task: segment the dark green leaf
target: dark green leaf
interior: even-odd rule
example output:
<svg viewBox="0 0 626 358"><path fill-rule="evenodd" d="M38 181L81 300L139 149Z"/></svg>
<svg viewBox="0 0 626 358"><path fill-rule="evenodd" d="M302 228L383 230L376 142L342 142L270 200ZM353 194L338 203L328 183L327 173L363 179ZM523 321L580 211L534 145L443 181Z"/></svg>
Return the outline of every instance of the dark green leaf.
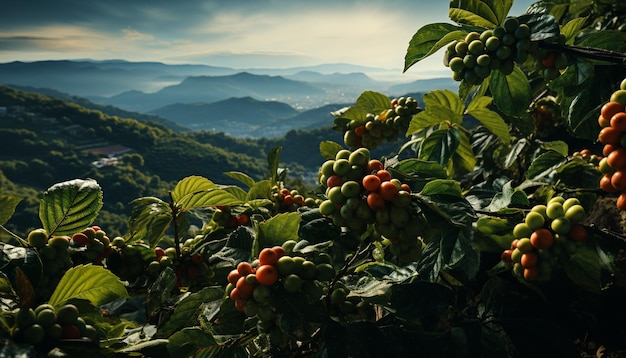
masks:
<svg viewBox="0 0 626 358"><path fill-rule="evenodd" d="M454 127L437 130L429 135L420 145L419 159L421 159L438 162L443 166L447 166L449 161L459 146L460 138L459 130Z"/></svg>
<svg viewBox="0 0 626 358"><path fill-rule="evenodd" d="M13 215L15 213L15 209L20 202L21 202L22 198L14 196L8 195L0 195L0 225L6 224Z"/></svg>
<svg viewBox="0 0 626 358"><path fill-rule="evenodd" d="M486 210L497 212L508 207L513 206L524 206L529 204L529 200L525 192L521 188L512 188L512 181L508 181L502 188L502 192L495 195Z"/></svg>
<svg viewBox="0 0 626 358"><path fill-rule="evenodd" d="M626 33L618 30L601 30L603 31L591 32L584 36L579 41L578 45L596 49L602 49L620 53L626 52Z"/></svg>
<svg viewBox="0 0 626 358"><path fill-rule="evenodd" d="M591 164L582 158L575 158L556 168L555 179L570 187L576 188L595 189L599 188L599 182L603 174L597 169L597 167Z"/></svg>
<svg viewBox="0 0 626 358"><path fill-rule="evenodd" d="M418 176L423 178L434 179L447 179L447 174L445 168L441 164L434 162L412 158L400 161L396 167L394 167L395 170L412 175Z"/></svg>
<svg viewBox="0 0 626 358"><path fill-rule="evenodd" d="M198 327L187 327L176 332L171 335L168 340L167 349L171 357L193 357L196 351L210 347L216 347L218 344L214 337L208 332L204 331Z"/></svg>
<svg viewBox="0 0 626 358"><path fill-rule="evenodd" d="M487 108L476 108L474 109L468 110L468 114L472 116L476 119L492 133L496 135L504 144L508 144L511 140L508 126L503 119L498 113L491 110Z"/></svg>
<svg viewBox="0 0 626 358"><path fill-rule="evenodd" d="M160 328L158 333L159 337L168 337L186 327L190 327L198 325L198 317L204 308L204 304L214 301L220 301L224 295L224 290L220 287L205 287L200 290L190 294L181 300L177 305L165 324Z"/></svg>
<svg viewBox="0 0 626 358"><path fill-rule="evenodd" d="M450 118L454 116L452 112L448 109L442 106L433 106L413 116L406 132L406 136L412 135L424 130L425 129L436 125L442 122L450 120Z"/></svg>
<svg viewBox="0 0 626 358"><path fill-rule="evenodd" d="M300 214L296 212L291 213L284 213L278 214L263 222L259 223L259 243L261 248L279 245L290 239L297 240L298 238L298 232L301 219Z"/></svg>
<svg viewBox="0 0 626 358"><path fill-rule="evenodd" d="M529 27L531 31L530 40L533 41L539 41L553 39L557 38L560 34L560 29L559 24L557 20L554 16L545 14L537 14L520 16L520 20L526 23Z"/></svg>
<svg viewBox="0 0 626 358"><path fill-rule="evenodd" d="M566 159L566 157L559 153L554 151L549 151L540 155L532 162L527 171L526 176L529 179L538 179L547 176L558 166L564 163Z"/></svg>
<svg viewBox="0 0 626 358"><path fill-rule="evenodd" d="M572 44L582 28L584 28L585 24L589 17L579 17L569 21L561 27L560 32L565 38L567 44Z"/></svg>
<svg viewBox="0 0 626 358"><path fill-rule="evenodd" d="M569 260L563 263L563 266L567 275L572 282L594 293L599 293L602 287L601 282L601 269L600 260L598 254L595 250L585 246L581 246L573 253Z"/></svg>
<svg viewBox="0 0 626 358"><path fill-rule="evenodd" d="M171 210L168 204L158 198L150 197L136 199L131 202L133 206L129 220L129 230L131 237L131 241L135 241L143 239L148 242L153 248L162 237L169 226L173 219Z"/></svg>
<svg viewBox="0 0 626 358"><path fill-rule="evenodd" d="M449 195L458 197L462 197L462 192L460 186L458 182L454 180L443 179L433 180L427 183L419 194L429 196L438 195Z"/></svg>
<svg viewBox="0 0 626 358"><path fill-rule="evenodd" d="M102 200L103 196L101 188L95 180L91 179L84 180L78 179L55 184L45 191L39 207L39 216L43 226L49 234L64 235L69 235L82 230L92 224L98 215L103 204Z"/></svg>
<svg viewBox="0 0 626 358"><path fill-rule="evenodd" d="M494 103L500 111L507 115L514 116L520 115L526 111L531 103L532 99L532 92L530 84L524 72L519 67L515 66L514 71L510 74L506 76L499 71L493 71L491 77L489 86L492 92L498 94L494 98Z"/></svg>
<svg viewBox="0 0 626 358"><path fill-rule="evenodd" d="M422 27L414 34L409 43L404 63L404 72L416 63L435 53L441 48L451 42L465 37L467 32L460 29L460 27L446 23L432 23Z"/></svg>
<svg viewBox="0 0 626 358"><path fill-rule="evenodd" d="M513 144L503 163L505 168L509 168L518 158L522 152L526 150L526 148L531 144L525 139L523 138Z"/></svg>
<svg viewBox="0 0 626 358"><path fill-rule="evenodd" d="M465 132L459 131L459 135L460 139L459 144L453 156L453 164L455 173L459 171L464 172L472 172L475 168L476 162L476 158L473 151L470 141Z"/></svg>
<svg viewBox="0 0 626 358"><path fill-rule="evenodd" d="M411 320L430 319L446 315L450 306L454 304L454 294L452 290L444 285L422 281L415 281L408 283L400 284L392 286L390 306L395 309L398 316Z"/></svg>
<svg viewBox="0 0 626 358"><path fill-rule="evenodd" d="M80 265L70 268L63 276L51 296L48 303L55 306L61 305L71 299L84 299L90 301L94 306L98 306L122 297L129 297L127 290L118 277L103 267L89 264L87 265Z"/></svg>

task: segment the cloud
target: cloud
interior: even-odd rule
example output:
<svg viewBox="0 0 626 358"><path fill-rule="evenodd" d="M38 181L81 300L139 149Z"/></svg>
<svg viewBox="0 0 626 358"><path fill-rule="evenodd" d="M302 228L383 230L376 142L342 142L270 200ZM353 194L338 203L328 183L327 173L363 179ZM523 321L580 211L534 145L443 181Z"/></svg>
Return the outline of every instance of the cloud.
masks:
<svg viewBox="0 0 626 358"><path fill-rule="evenodd" d="M153 40L154 38L153 36L139 32L129 27L121 30L124 36L124 38L132 41L145 40Z"/></svg>

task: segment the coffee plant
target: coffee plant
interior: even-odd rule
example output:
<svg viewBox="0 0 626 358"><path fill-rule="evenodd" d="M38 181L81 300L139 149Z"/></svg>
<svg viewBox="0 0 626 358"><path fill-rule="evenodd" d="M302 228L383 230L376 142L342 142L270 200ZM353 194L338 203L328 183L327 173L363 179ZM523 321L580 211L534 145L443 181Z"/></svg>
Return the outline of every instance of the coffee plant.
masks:
<svg viewBox="0 0 626 358"><path fill-rule="evenodd" d="M430 357L621 356L625 354L626 242L623 226L604 227L605 217L626 211L626 67L626 9L618 0L537 2L521 15L509 14L513 0L450 1L450 23L434 23L421 27L409 41L403 71L414 70L422 60L442 50L443 61L459 84L458 91L436 90L414 97L393 98L378 92L364 91L354 105L334 113L333 128L344 133L344 143L323 140L319 147L322 157L314 188L288 188L287 169L280 166L280 146L267 153L267 177L255 179L242 172L225 172L240 185L223 185L201 176L184 176L162 197L139 197L129 203L128 233L110 238L97 223L104 195L94 179L77 179L55 184L44 192L39 205L40 226L23 237L10 233L0 252L0 335L3 356L194 357ZM0 225L9 221L21 199L7 193L0 194ZM403 139L394 152L374 157L374 147Z"/></svg>

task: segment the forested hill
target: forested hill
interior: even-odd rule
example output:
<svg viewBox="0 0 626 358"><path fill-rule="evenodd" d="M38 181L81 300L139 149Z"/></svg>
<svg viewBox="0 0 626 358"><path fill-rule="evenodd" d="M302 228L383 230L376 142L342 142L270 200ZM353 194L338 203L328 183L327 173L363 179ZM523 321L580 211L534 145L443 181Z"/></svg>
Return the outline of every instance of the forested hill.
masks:
<svg viewBox="0 0 626 358"><path fill-rule="evenodd" d="M234 184L233 180L222 173L229 171L242 171L256 179L266 178L267 161L262 148L247 153L225 150L207 141L201 142L183 133L175 132L163 125L107 115L78 105L39 94L23 92L6 86L0 86L0 171L15 187L3 184L0 190L3 195L9 186L22 197L32 195L33 191L40 194L55 183L78 178L95 178L103 188L106 215L111 214L110 220L124 221L123 216L129 213L129 203L134 199L145 196L166 197L168 192L178 180L190 175L202 175L219 184ZM23 230L27 229L23 220L30 220L27 225L37 226L37 203L31 198L22 202L17 215L10 222ZM100 160L109 154L114 158ZM123 230L126 224L116 223Z"/></svg>
<svg viewBox="0 0 626 358"><path fill-rule="evenodd" d="M24 230L40 225L37 221L38 201L35 197L54 184L71 179L94 178L101 185L104 195L104 209L99 220L106 222L122 231L127 227L126 217L130 212L130 202L138 197L153 196L165 199L178 180L190 175L201 175L219 184L242 184L223 174L229 171L244 172L256 180L267 179L267 155L274 147L281 147L281 166L288 169L288 179L307 184L312 189L318 168L324 160L319 151L319 143L328 139L343 144L342 134L331 129L331 123L326 127L308 130L292 130L280 138L243 139L231 137L219 132L199 131L177 132L160 123L115 116L62 100L5 86L0 86L0 194L17 194L25 199L8 225ZM375 150L378 156L388 154L389 145Z"/></svg>

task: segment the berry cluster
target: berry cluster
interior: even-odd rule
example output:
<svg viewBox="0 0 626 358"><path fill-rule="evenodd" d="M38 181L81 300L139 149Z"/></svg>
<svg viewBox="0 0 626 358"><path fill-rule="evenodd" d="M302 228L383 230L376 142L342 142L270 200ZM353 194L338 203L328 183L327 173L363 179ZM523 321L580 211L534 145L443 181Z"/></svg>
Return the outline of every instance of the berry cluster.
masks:
<svg viewBox="0 0 626 358"><path fill-rule="evenodd" d="M70 242L70 247L72 249L72 258L75 263L92 263L101 264L104 259L110 256L113 250L110 245L110 240L105 231L95 224L79 232L72 234Z"/></svg>
<svg viewBox="0 0 626 358"><path fill-rule="evenodd" d="M541 77L549 81L555 79L561 75L561 71L566 69L568 65L568 58L564 53L552 51L544 50L543 49L538 51L534 54L535 60L535 69Z"/></svg>
<svg viewBox="0 0 626 358"><path fill-rule="evenodd" d="M503 251L501 255L502 261L512 266L514 273L528 281L538 280L543 281L549 280L553 272L559 263L559 258L567 259L576 251L578 244L585 241L588 236L586 229L580 224L586 215L585 209L576 197L566 198L558 196L550 199L546 205L540 204L535 206L526 214L524 222L517 224L513 230L514 239L510 248Z"/></svg>
<svg viewBox="0 0 626 358"><path fill-rule="evenodd" d="M69 250L71 238L68 236L54 236L49 238L47 231L42 228L31 230L27 237L28 244L36 249L41 259L43 269L42 276L39 282L38 292L44 297L48 297L52 292L65 272L74 265Z"/></svg>
<svg viewBox="0 0 626 358"><path fill-rule="evenodd" d="M598 141L604 145L602 152L603 157L597 166L603 175L600 180L599 185L602 190L609 193L619 193L617 201L617 207L621 210L626 210L626 103L626 79L621 84L621 88L613 93L609 101L602 106L598 120L601 129L598 135Z"/></svg>
<svg viewBox="0 0 626 358"><path fill-rule="evenodd" d="M374 149L385 140L390 141L397 139L399 135L406 132L413 116L422 110L419 106L417 101L411 97L402 97L392 99L390 108L376 115L371 113L366 114L364 120L351 120L344 129L344 141L346 145L352 149L363 147L370 149Z"/></svg>
<svg viewBox="0 0 626 358"><path fill-rule="evenodd" d="M236 309L244 313L249 317L256 317L258 321L257 327L260 333L267 333L273 345L281 345L286 337L276 324L277 308L274 300L290 294L299 294L309 303L315 303L319 301L323 293L319 283L331 281L336 274L332 265L327 262L316 263L301 256L295 255L293 251L302 245L291 240L287 240L283 245L261 249L257 260L250 262L242 261L227 276L228 285L227 290L228 297L233 301Z"/></svg>
<svg viewBox="0 0 626 358"><path fill-rule="evenodd" d="M276 186L272 188L272 195L273 207L276 212L294 212L299 208L305 206L310 207L314 207L318 205L314 198L306 197L300 193L297 189L290 190L286 188L280 188Z"/></svg>
<svg viewBox="0 0 626 358"><path fill-rule="evenodd" d="M119 237L114 239L111 244L113 250L106 262L107 268L121 279L132 283L145 273L146 265L147 265L145 253L150 250L148 246L139 243L127 244L123 238Z"/></svg>
<svg viewBox="0 0 626 358"><path fill-rule="evenodd" d="M237 214L233 213L229 206L218 206L215 210L212 217L212 222L216 227L231 228L229 229L235 228L240 225L248 225L250 218L246 213Z"/></svg>
<svg viewBox="0 0 626 358"><path fill-rule="evenodd" d="M334 317L340 317L347 320L371 320L375 316L375 312L373 306L358 296L350 296L350 290L344 286L336 286L332 291L329 298L330 302L330 314Z"/></svg>
<svg viewBox="0 0 626 358"><path fill-rule="evenodd" d="M322 215L332 218L335 225L349 228L357 233L363 233L371 223L378 233L391 242L392 246L392 252L396 257L419 258L423 244L419 238L426 226L426 221L417 208L412 204L411 189L409 185L391 177L391 173L384 168L382 162L376 159L371 159L367 148L360 148L353 151L344 149L337 152L335 158L325 162L320 169L320 183L325 190L326 199L320 204L319 208ZM405 252L412 252L409 256L398 255Z"/></svg>
<svg viewBox="0 0 626 358"><path fill-rule="evenodd" d="M15 341L30 344L35 346L44 345L54 346L54 343L63 339L78 339L85 338L89 339L93 342L98 342L98 335L94 326L87 324L80 314L78 308L72 304L66 304L58 308L58 309L49 304L41 304L34 309L25 307L18 308L15 314L15 318L12 332L12 336Z"/></svg>
<svg viewBox="0 0 626 358"><path fill-rule="evenodd" d="M154 250L155 256L154 260L150 261L147 266L147 273L153 277L157 277L164 268L169 267L173 269L177 277L176 287L194 287L205 282L203 280L214 276L214 272L205 262L203 254L199 252L192 253L190 247L195 239L188 239L181 246L181 257L177 259L177 253L175 247L169 247L165 249L157 246Z"/></svg>
<svg viewBox="0 0 626 358"><path fill-rule="evenodd" d="M523 63L528 57L531 46L530 35L531 31L527 24L521 23L516 17L509 17L503 22L502 26L498 26L493 29L485 30L481 33L473 32L468 33L464 39L454 41L447 47L443 63L453 71L453 79L457 81L464 81L471 85L477 85L490 75L492 70L498 70L507 75L513 71L515 63Z"/></svg>

